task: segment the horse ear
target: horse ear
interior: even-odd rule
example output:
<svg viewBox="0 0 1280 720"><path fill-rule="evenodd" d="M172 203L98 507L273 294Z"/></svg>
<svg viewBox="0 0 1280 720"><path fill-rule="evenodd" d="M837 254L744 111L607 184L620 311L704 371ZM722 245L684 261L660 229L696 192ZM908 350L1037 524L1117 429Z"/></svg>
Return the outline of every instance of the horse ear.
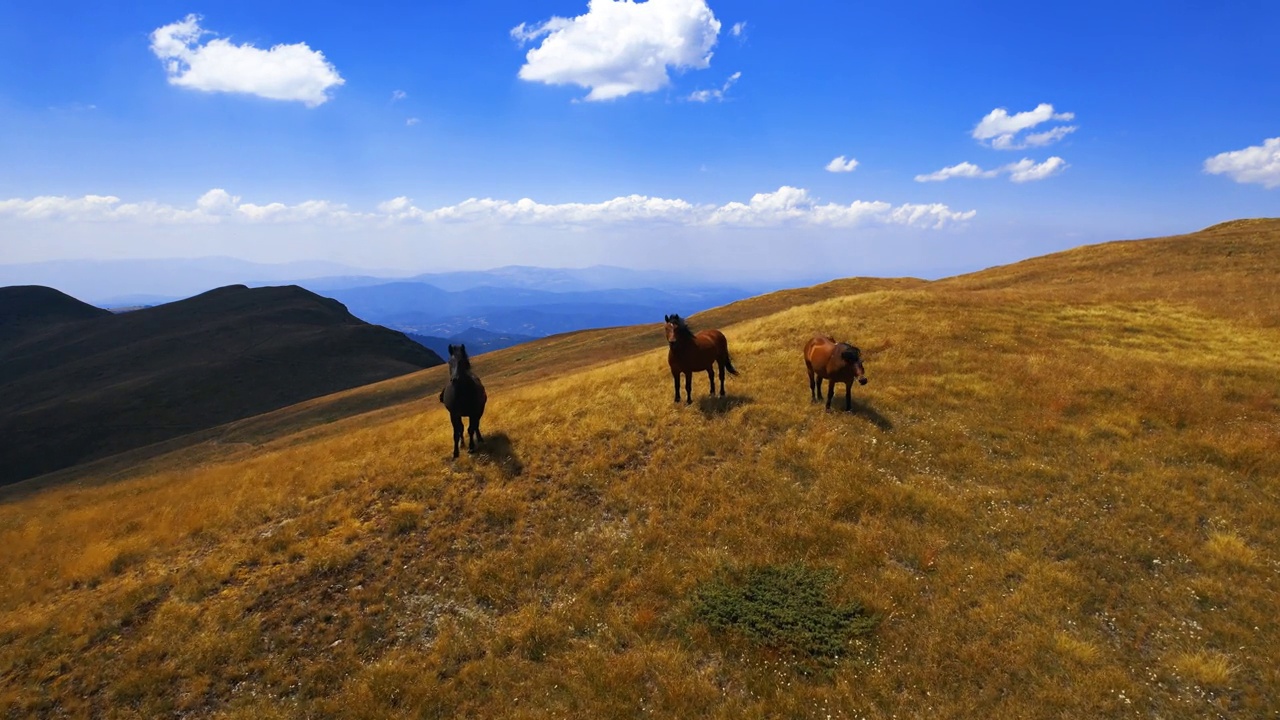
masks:
<svg viewBox="0 0 1280 720"><path fill-rule="evenodd" d="M448 350L449 354L453 354L455 351L455 347L452 343L448 345Z"/></svg>
<svg viewBox="0 0 1280 720"><path fill-rule="evenodd" d="M670 316L668 315L664 315L664 322L670 322Z"/></svg>

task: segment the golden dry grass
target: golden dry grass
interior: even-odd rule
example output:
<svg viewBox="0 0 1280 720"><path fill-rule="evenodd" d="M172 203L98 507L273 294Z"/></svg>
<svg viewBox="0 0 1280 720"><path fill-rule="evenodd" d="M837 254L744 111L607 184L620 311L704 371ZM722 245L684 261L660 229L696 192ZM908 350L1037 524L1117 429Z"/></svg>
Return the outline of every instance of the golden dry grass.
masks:
<svg viewBox="0 0 1280 720"><path fill-rule="evenodd" d="M1280 341L1271 279L1280 267L1280 224L1254 223L1175 239L1101 246L937 283L856 280L717 309L692 321L725 330L738 369L725 400L706 397L706 379L696 378L694 405L674 405L658 326L578 333L476 359L491 394L487 452L452 462L448 419L431 396L432 370L238 426L242 445L219 453L197 445L123 469L12 493L0 508L0 706L9 716L426 717L1265 717L1279 706L1280 503ZM837 600L865 604L882 622L828 671L817 671L742 638L709 631L691 613L696 587L723 568L796 564L835 570ZM800 347L817 330L873 348L856 413L828 412L810 403Z"/></svg>

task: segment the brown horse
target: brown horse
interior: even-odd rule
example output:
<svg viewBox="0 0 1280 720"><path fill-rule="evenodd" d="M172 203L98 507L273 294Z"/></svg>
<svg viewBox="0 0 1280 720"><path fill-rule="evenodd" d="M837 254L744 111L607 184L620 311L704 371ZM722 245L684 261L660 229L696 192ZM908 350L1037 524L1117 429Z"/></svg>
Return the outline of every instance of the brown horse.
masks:
<svg viewBox="0 0 1280 720"><path fill-rule="evenodd" d="M710 382L710 393L715 396L716 386L713 367L718 364L720 383L719 396L724 397L725 370L734 375L738 374L730 359L725 336L718 330L705 330L694 334L679 315L664 316L666 337L669 345L668 361L675 387L675 403L680 401L680 374L685 374L685 392L687 404L692 402L691 394L692 374L696 371L707 371Z"/></svg>
<svg viewBox="0 0 1280 720"><path fill-rule="evenodd" d="M818 335L808 341L804 349L804 356L808 374L812 400L820 401L822 397L822 379L830 380L826 400L826 409L830 410L836 382L843 382L846 387L846 410L852 410L851 385L855 380L863 386L867 383L860 350L847 343L837 343L831 336Z"/></svg>

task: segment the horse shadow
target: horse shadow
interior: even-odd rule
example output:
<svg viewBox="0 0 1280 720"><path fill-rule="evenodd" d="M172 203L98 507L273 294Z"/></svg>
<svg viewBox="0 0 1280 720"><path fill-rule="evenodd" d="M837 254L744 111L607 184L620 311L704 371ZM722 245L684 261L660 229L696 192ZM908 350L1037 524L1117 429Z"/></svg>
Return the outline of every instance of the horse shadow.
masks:
<svg viewBox="0 0 1280 720"><path fill-rule="evenodd" d="M510 438L504 433L485 434L483 442L477 445L474 455L499 465L505 474L509 477L514 477L522 474L524 466L514 451Z"/></svg>
<svg viewBox="0 0 1280 720"><path fill-rule="evenodd" d="M698 401L699 411L708 418L719 415L724 415L733 409L753 402L752 397L740 395L727 395L725 396L703 396Z"/></svg>
<svg viewBox="0 0 1280 720"><path fill-rule="evenodd" d="M852 405L846 412L866 419L882 431L888 431L894 428L893 422L869 404L855 400Z"/></svg>

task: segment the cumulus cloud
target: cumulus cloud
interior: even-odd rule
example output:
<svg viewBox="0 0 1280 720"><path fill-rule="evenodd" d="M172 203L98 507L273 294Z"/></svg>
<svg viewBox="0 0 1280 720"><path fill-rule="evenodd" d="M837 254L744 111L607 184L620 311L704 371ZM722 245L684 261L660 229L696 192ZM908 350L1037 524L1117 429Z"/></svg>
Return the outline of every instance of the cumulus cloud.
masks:
<svg viewBox="0 0 1280 720"><path fill-rule="evenodd" d="M932 173L914 176L916 182L933 182L944 181L955 177L968 178L989 178L998 175L999 170L990 170L984 171L981 167L966 161L953 166L945 167Z"/></svg>
<svg viewBox="0 0 1280 720"><path fill-rule="evenodd" d="M833 203L819 204L811 198L806 189L783 186L776 192L755 194L748 203L731 202L713 209L703 224L752 227L792 224L831 227L849 227L874 224L941 228L948 224L967 220L977 215L975 210L957 212L942 204L905 204L895 207L885 201L855 201L847 205Z"/></svg>
<svg viewBox="0 0 1280 720"><path fill-rule="evenodd" d="M1040 133L1019 136L1025 131L1047 122L1058 121L1069 121L1074 119L1074 113L1068 112L1056 113L1052 104L1041 103L1035 109L1010 115L1005 108L996 108L982 118L972 131L972 137L982 143L996 149L1009 150L1048 145L1056 142L1077 129L1077 126L1059 126Z"/></svg>
<svg viewBox="0 0 1280 720"><path fill-rule="evenodd" d="M264 50L249 44L236 45L224 38L214 38L200 45L201 37L215 34L202 28L199 16L192 14L182 20L156 29L151 35L151 50L164 63L170 84L207 92L247 93L270 99L301 102L312 108L330 100L329 90L346 82L319 51L312 50L306 43L282 44Z"/></svg>
<svg viewBox="0 0 1280 720"><path fill-rule="evenodd" d="M1060 157L1054 156L1040 163L1036 163L1029 159L1024 159L1006 166L1000 170L1008 173L1012 182L1021 183L1041 180L1059 174L1067 167L1067 163Z"/></svg>
<svg viewBox="0 0 1280 720"><path fill-rule="evenodd" d="M1017 162L1008 164L995 169L984 170L979 166L965 161L953 166L945 167L932 173L914 176L916 182L938 182L956 178L992 178L1007 174L1012 182L1020 183L1044 179L1060 173L1069 166L1061 157L1053 156L1041 163L1025 158Z"/></svg>
<svg viewBox="0 0 1280 720"><path fill-rule="evenodd" d="M717 90L699 90L692 93L688 99L697 102L722 101L725 95L732 86L741 76L741 72L735 72L729 77L721 88Z"/></svg>
<svg viewBox="0 0 1280 720"><path fill-rule="evenodd" d="M846 159L842 154L830 161L825 167L826 171L834 173L846 173L854 171L859 164L857 160L853 158Z"/></svg>
<svg viewBox="0 0 1280 720"><path fill-rule="evenodd" d="M190 209L152 201L127 203L115 196L89 195L78 198L59 196L42 196L30 199L13 199L0 201L0 215L32 220L56 220L78 222L130 221L151 224L217 223L227 221L270 222L341 221L373 218L372 215L355 213L347 210L346 206L325 201L311 200L292 205L277 202L264 205L240 202L241 198L216 187L202 195Z"/></svg>
<svg viewBox="0 0 1280 720"><path fill-rule="evenodd" d="M539 45L529 50L518 75L521 79L555 85L571 84L591 89L585 99L589 101L609 100L637 92L652 92L669 85L668 69L703 69L708 67L721 25L704 0L649 0L643 3L624 0L590 0L586 14L571 18L554 17L544 22L532 25L522 23L510 31L513 38L522 43L541 41Z"/></svg>
<svg viewBox="0 0 1280 720"><path fill-rule="evenodd" d="M1204 171L1210 174L1226 175L1238 183L1258 183L1269 189L1280 187L1280 137L1265 139L1262 145L1221 153L1204 161Z"/></svg>
<svg viewBox="0 0 1280 720"><path fill-rule="evenodd" d="M457 204L433 209L417 208L409 198L401 196L378 204L375 212L355 212L343 205L321 200L310 200L291 205L276 202L263 205L248 203L222 189L213 189L201 196L190 209L155 202L125 203L115 196L43 197L0 201L0 215L30 220L58 220L76 222L132 221L150 224L283 223L312 223L369 226L411 222L421 223L523 225L594 227L612 225L668 224L689 227L764 227L790 225L833 228L879 225L939 228L975 217L976 211L955 211L942 204L904 204L896 206L884 201L855 201L849 204L819 203L805 189L784 186L773 192L755 194L747 203L731 202L721 205L691 203L683 199L630 195L595 203L540 203L528 198L512 201L475 197Z"/></svg>

